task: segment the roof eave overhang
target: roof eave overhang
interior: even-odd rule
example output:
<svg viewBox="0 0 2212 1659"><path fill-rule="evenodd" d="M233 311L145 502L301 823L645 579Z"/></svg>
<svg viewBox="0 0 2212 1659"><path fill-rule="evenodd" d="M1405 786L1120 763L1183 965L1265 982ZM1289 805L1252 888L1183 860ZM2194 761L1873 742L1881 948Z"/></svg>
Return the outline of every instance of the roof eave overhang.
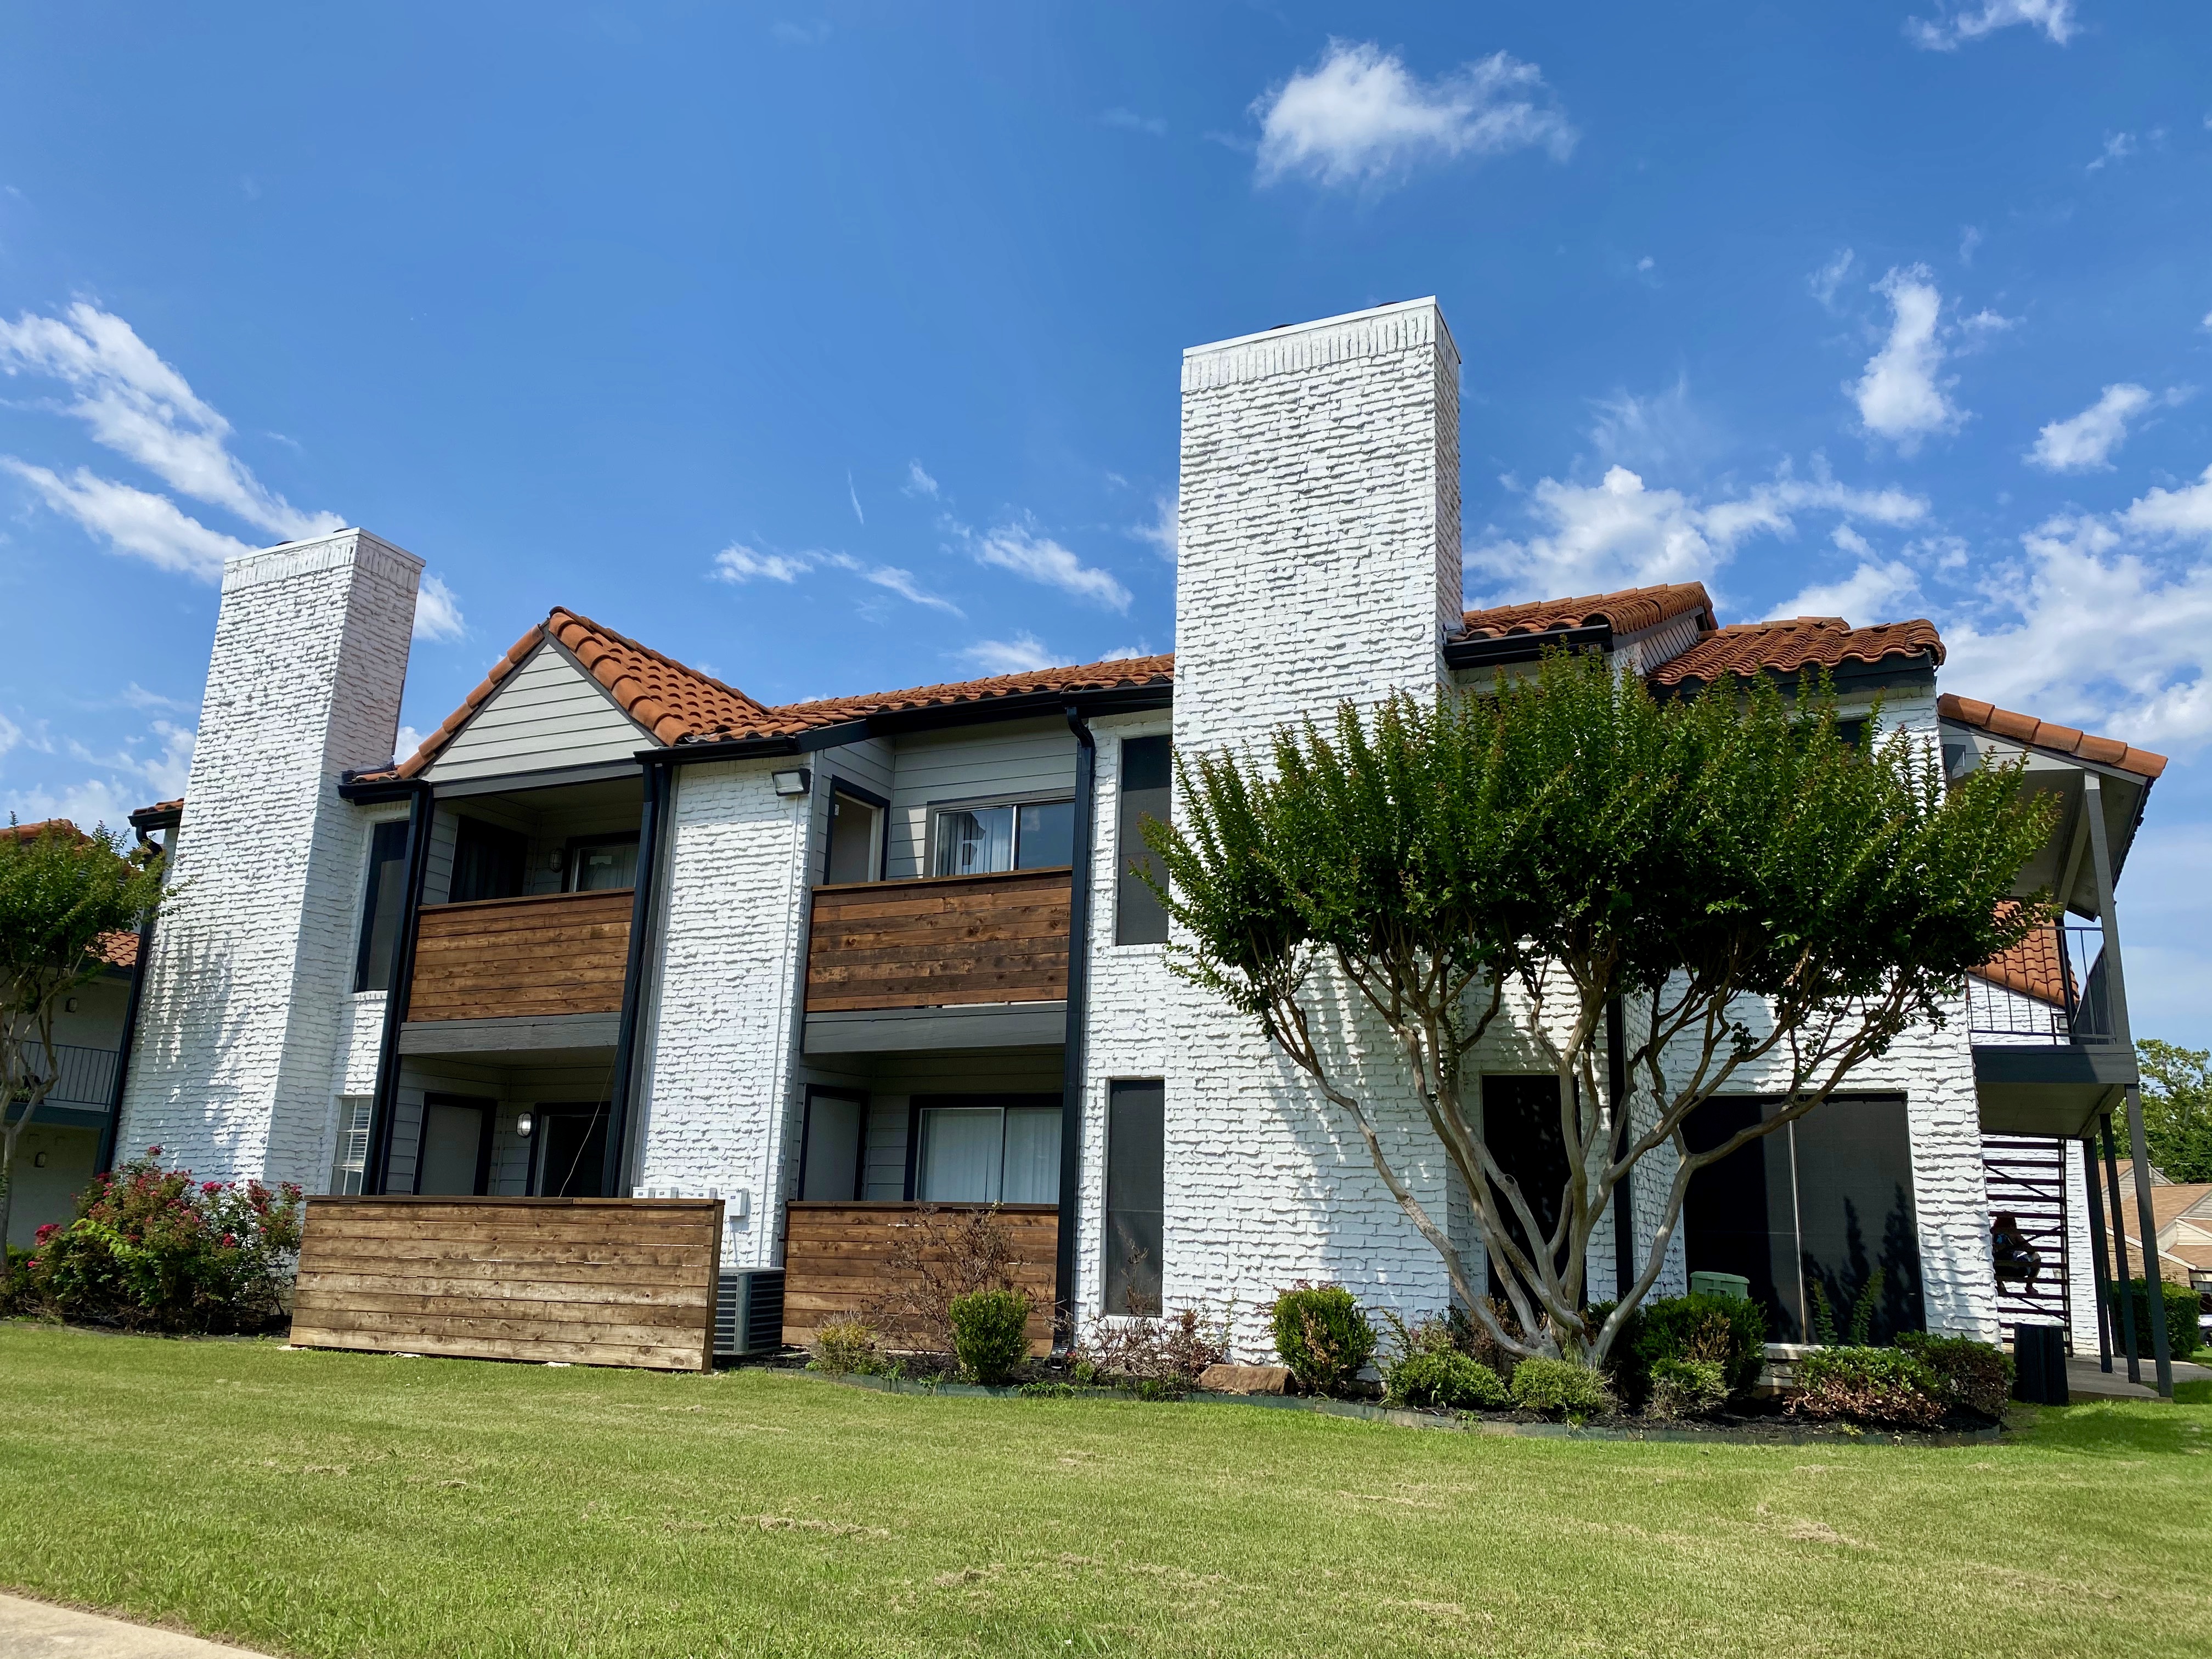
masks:
<svg viewBox="0 0 2212 1659"><path fill-rule="evenodd" d="M1455 670L1489 667L1538 659L1547 648L1609 652L1613 647L1614 634L1610 623L1596 624L1494 636L1448 640L1442 647L1445 667Z"/></svg>
<svg viewBox="0 0 2212 1659"><path fill-rule="evenodd" d="M177 828L181 823L182 806L164 805L139 809L130 813L128 822L135 831L144 832Z"/></svg>

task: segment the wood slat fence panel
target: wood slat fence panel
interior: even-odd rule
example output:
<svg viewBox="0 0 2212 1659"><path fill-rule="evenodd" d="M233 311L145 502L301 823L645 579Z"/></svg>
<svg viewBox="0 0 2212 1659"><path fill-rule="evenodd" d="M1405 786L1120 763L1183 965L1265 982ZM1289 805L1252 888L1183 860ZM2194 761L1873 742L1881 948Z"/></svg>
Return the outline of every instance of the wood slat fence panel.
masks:
<svg viewBox="0 0 2212 1659"><path fill-rule="evenodd" d="M1062 1000L1066 993L1071 873L1065 867L994 874L820 886L813 890L805 1007L811 1012Z"/></svg>
<svg viewBox="0 0 2212 1659"><path fill-rule="evenodd" d="M784 1283L784 1342L805 1346L823 1323L868 1312L902 1280L915 1280L919 1276L894 1264L902 1245L933 1212L941 1220L988 1209L989 1206L795 1200L788 1203ZM1017 1288L1030 1291L1037 1304L1026 1329L1032 1354L1050 1352L1058 1230L1058 1208L1047 1205L1001 1205L995 1211L1018 1258L1012 1273ZM888 1346L896 1348L920 1345L925 1334L874 1317Z"/></svg>
<svg viewBox="0 0 2212 1659"><path fill-rule="evenodd" d="M678 1370L711 1368L723 1205L720 1200L355 1198L316 1196L307 1200L290 1339L298 1346Z"/></svg>
<svg viewBox="0 0 2212 1659"><path fill-rule="evenodd" d="M420 912L408 1016L413 1021L617 1012L621 1008L633 901L631 890L625 889L427 906Z"/></svg>

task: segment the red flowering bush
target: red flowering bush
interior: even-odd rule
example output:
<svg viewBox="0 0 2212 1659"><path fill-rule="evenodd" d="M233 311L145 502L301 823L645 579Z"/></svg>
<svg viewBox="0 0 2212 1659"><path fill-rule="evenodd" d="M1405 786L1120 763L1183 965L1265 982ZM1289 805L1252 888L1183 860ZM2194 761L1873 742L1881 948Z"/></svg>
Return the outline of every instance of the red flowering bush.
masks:
<svg viewBox="0 0 2212 1659"><path fill-rule="evenodd" d="M143 1157L99 1178L79 1198L72 1221L40 1229L26 1273L33 1298L64 1318L174 1332L228 1332L259 1330L281 1320L301 1237L301 1193L295 1184L196 1182L189 1171L162 1169L155 1146Z"/></svg>

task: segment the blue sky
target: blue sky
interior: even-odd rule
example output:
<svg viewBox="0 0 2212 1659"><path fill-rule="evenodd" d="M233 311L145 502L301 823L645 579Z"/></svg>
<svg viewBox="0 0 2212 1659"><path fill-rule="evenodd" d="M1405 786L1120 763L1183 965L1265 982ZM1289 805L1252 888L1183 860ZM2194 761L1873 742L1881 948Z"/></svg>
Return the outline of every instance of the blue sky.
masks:
<svg viewBox="0 0 2212 1659"><path fill-rule="evenodd" d="M2212 12L2091 0L1884 0L1850 6L712 7L230 9L216 18L94 3L11 14L0 59L0 590L13 648L0 664L0 805L24 817L106 817L182 787L224 550L358 522L424 556L431 575L404 717L427 730L551 604L564 604L775 701L1171 647L1177 356L1185 345L1422 293L1439 295L1465 358L1462 441L1470 598L1570 593L1657 580L1705 580L1728 620L1811 611L1869 622L1930 616L1952 645L1945 686L2172 754L2123 892L2140 1027L2212 1042L2212 789L2202 781L2212 694Z"/></svg>

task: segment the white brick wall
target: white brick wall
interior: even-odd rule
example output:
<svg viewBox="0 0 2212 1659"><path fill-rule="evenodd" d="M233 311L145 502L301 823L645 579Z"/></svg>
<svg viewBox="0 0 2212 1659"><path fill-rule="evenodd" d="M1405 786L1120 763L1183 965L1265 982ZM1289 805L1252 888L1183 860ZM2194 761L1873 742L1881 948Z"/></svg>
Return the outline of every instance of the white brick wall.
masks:
<svg viewBox="0 0 2212 1659"><path fill-rule="evenodd" d="M665 919L645 1026L649 1044L638 1096L636 1186L749 1194L750 1216L732 1220L722 1257L725 1269L774 1265L781 1259L776 1206L798 1129L800 1097L796 1082L811 802L775 795L770 774L781 762L699 763L677 769L666 853Z"/></svg>
<svg viewBox="0 0 2212 1659"><path fill-rule="evenodd" d="M118 1145L126 1152L153 1142L206 1178L294 1180L318 1189L328 1174L332 1090L344 1030L362 863L360 821L334 792L339 773L391 759L422 561L362 531L351 530L234 559L228 566L173 877L181 888L157 928Z"/></svg>

